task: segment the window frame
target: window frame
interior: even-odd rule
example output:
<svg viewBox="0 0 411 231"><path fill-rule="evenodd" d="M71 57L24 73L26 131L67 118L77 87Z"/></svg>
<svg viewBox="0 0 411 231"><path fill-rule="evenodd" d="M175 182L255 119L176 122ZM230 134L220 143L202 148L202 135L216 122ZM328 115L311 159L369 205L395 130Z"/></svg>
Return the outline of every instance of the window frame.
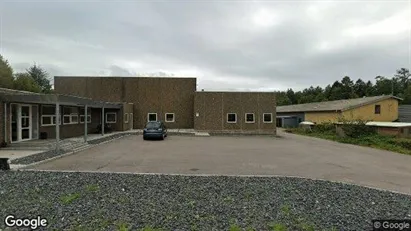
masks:
<svg viewBox="0 0 411 231"><path fill-rule="evenodd" d="M84 119L85 115L80 115L79 118L79 122L80 124L84 124ZM87 117L87 122L88 124L91 123L91 115L88 114ZM83 118L83 123L82 121Z"/></svg>
<svg viewBox="0 0 411 231"><path fill-rule="evenodd" d="M170 123L174 123L175 121L175 113L165 113L165 122ZM172 115L172 117L173 115L172 120L167 120L167 115Z"/></svg>
<svg viewBox="0 0 411 231"><path fill-rule="evenodd" d="M106 112L105 117L105 123L109 124L113 124L117 123L117 113L115 112ZM114 114L114 121L108 121L108 115L111 114L109 115Z"/></svg>
<svg viewBox="0 0 411 231"><path fill-rule="evenodd" d="M42 127L53 126L57 125L56 124L54 121L56 120L55 109L55 105L41 105L41 114L40 123ZM54 113L50 114L43 114L44 112L43 107L50 107L54 108ZM50 123L45 124L43 120L43 118L50 118ZM62 122L61 118L59 121L59 125L61 125L61 120Z"/></svg>
<svg viewBox="0 0 411 231"><path fill-rule="evenodd" d="M158 114L156 113L147 113L147 122L154 122L158 121ZM155 115L156 116L156 120L152 121L154 120L150 120L150 115Z"/></svg>
<svg viewBox="0 0 411 231"><path fill-rule="evenodd" d="M263 113L263 123L268 123L266 124L270 123L273 123L273 113ZM265 121L265 115L270 115L271 120L269 121Z"/></svg>
<svg viewBox="0 0 411 231"><path fill-rule="evenodd" d="M255 119L255 113L245 113L245 123L247 123L251 124L256 122ZM247 121L247 115L252 115L253 116L253 120L251 121Z"/></svg>
<svg viewBox="0 0 411 231"><path fill-rule="evenodd" d="M226 119L227 123L233 124L237 123L237 113L227 113L227 118ZM235 117L235 121L229 121L229 115L234 115Z"/></svg>
<svg viewBox="0 0 411 231"><path fill-rule="evenodd" d="M63 125L68 125L79 124L79 108L74 106L63 106ZM68 109L69 108L73 108L78 112L74 113L66 114L66 109ZM69 118L69 122L66 123L65 120L67 118ZM76 121L74 122L73 118L76 118Z"/></svg>
<svg viewBox="0 0 411 231"><path fill-rule="evenodd" d="M128 113L124 113L124 117L123 120L124 118L124 123L129 123L129 114Z"/></svg>
<svg viewBox="0 0 411 231"><path fill-rule="evenodd" d="M374 107L374 114L379 115L381 114L381 105L380 104L376 104ZM378 107L378 111L377 109Z"/></svg>

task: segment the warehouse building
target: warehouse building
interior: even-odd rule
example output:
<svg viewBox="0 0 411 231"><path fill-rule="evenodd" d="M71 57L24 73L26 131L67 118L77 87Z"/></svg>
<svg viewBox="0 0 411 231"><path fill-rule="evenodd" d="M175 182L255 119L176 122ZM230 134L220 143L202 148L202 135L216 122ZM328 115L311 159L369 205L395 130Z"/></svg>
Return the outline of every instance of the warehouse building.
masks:
<svg viewBox="0 0 411 231"><path fill-rule="evenodd" d="M190 129L218 133L243 133L276 134L276 125L274 119L276 115L276 103L275 94L271 92L197 92L197 78L160 78L138 77L55 77L54 84L55 94L44 94L0 88L0 141L3 146L13 143L39 139L61 139L85 135L83 139L87 140L87 134L114 131L125 131L133 129L142 129L148 121L164 121L168 129Z"/></svg>
<svg viewBox="0 0 411 231"><path fill-rule="evenodd" d="M94 100L113 102L128 102L133 104L133 116L129 116L133 123L133 129L142 129L148 121L162 120L169 129L191 129L212 132L265 133L276 134L276 128L275 124L276 108L275 92L219 92L197 91L197 78L165 78L143 77L98 77L76 76L59 76L55 78L55 91L61 94L67 94L90 98Z"/></svg>
<svg viewBox="0 0 411 231"><path fill-rule="evenodd" d="M282 106L277 107L277 127L297 127L301 121L309 121L318 124L328 122L337 122L342 119L349 120L363 120L370 121L391 122L395 121L399 118L398 107L400 98L389 95L383 95L381 96L367 97L343 100L321 102L302 104Z"/></svg>

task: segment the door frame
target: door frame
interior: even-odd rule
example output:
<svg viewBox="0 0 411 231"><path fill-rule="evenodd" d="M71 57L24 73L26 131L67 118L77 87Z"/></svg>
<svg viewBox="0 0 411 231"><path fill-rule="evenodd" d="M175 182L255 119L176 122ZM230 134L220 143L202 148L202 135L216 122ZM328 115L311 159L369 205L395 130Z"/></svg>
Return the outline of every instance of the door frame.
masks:
<svg viewBox="0 0 411 231"><path fill-rule="evenodd" d="M130 117L129 115L129 130L133 130L134 123L133 114L134 113L129 113Z"/></svg>
<svg viewBox="0 0 411 231"><path fill-rule="evenodd" d="M10 103L9 109L10 121L10 143L16 143L31 140L36 138L32 136L33 128L33 106L32 104ZM22 139L22 126L21 121L22 117L21 112L22 106L28 106L29 108L29 124L30 126L28 127L29 131L29 138L25 139ZM13 113L12 109L12 105L17 105L17 116L16 120L17 126L17 140L15 141L12 140L12 113ZM37 119L38 117L38 109L36 113Z"/></svg>

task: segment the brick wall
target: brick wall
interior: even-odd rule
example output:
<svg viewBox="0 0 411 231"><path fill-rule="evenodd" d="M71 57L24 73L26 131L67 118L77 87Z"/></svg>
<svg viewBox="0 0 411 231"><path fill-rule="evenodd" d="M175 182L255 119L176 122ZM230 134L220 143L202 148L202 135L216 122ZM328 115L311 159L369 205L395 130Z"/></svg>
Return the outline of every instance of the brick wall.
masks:
<svg viewBox="0 0 411 231"><path fill-rule="evenodd" d="M165 113L175 113L175 122L166 124L168 128L194 128L193 118L194 102L194 94L196 90L196 78L157 78L135 77L55 77L55 89L57 93L76 95L85 97L89 97L95 100L101 100L115 102L126 102L133 103L133 115L134 113L133 123L135 129L144 127L147 121L147 117L148 113L157 113L158 119L164 121Z"/></svg>
<svg viewBox="0 0 411 231"><path fill-rule="evenodd" d="M195 92L194 121L194 127L196 130L214 132L230 132L253 133L276 133L276 126L275 122L276 112L276 104L275 93L271 93L239 92ZM229 123L227 120L227 113L237 113L237 121L234 123ZM272 113L272 123L263 123L263 113ZM254 113L254 123L246 123L245 113Z"/></svg>

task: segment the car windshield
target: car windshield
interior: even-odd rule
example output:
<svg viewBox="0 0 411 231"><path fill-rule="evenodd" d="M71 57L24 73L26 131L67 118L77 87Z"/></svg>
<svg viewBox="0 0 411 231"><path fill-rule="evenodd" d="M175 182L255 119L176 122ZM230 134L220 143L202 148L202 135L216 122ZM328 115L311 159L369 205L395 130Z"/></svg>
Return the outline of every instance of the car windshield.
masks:
<svg viewBox="0 0 411 231"><path fill-rule="evenodd" d="M159 128L160 127L160 123L156 122L149 122L151 123L147 123L146 128Z"/></svg>

